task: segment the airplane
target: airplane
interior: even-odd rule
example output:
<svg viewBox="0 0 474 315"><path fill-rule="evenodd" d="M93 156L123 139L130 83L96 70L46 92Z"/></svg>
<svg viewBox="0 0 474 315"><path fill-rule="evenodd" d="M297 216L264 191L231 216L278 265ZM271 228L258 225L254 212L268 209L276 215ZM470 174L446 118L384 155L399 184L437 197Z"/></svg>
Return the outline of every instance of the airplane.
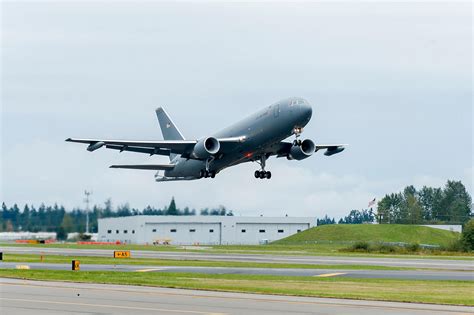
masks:
<svg viewBox="0 0 474 315"><path fill-rule="evenodd" d="M270 156L285 157L289 160L303 160L320 150L325 150L325 156L331 156L345 150L346 144L316 144L310 139L301 140L300 137L305 127L312 117L312 107L308 101L299 97L292 97L277 102L264 108L259 111L213 135L193 140L186 140L163 107L156 108L156 114L164 140L139 141L119 140L85 139L69 138L65 141L88 144L87 150L91 152L103 147L121 152L126 151L155 155L169 156L170 164L128 165L113 165L109 168L144 170L156 170L155 180L159 182L183 180L192 180L204 178L213 178L224 169L246 162L256 162L260 165L260 169L255 171L254 177L258 179L268 179L272 178L272 173L266 170L266 161ZM291 142L282 141L294 135L295 139Z"/></svg>

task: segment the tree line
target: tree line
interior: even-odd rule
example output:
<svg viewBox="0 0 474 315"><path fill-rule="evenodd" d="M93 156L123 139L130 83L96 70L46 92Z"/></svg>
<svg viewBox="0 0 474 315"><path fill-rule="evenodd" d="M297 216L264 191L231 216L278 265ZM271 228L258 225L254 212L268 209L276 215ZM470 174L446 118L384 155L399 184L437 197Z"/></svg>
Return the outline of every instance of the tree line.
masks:
<svg viewBox="0 0 474 315"><path fill-rule="evenodd" d="M375 214L373 209L364 209L362 210L351 210L347 216L340 218L337 222L335 218L331 218L327 215L321 219L317 219L317 226L331 224L345 224L356 224L371 223L375 222Z"/></svg>
<svg viewBox="0 0 474 315"><path fill-rule="evenodd" d="M343 218L339 219L338 224L355 224L372 223L377 222L383 224L464 224L473 216L472 200L464 185L459 181L447 181L446 185L442 188L436 188L424 186L421 190L417 190L414 186L407 186L402 192L387 194L378 202L376 213L373 209L351 210L349 214ZM321 219L317 219L317 225L335 224L336 220L326 215Z"/></svg>
<svg viewBox="0 0 474 315"><path fill-rule="evenodd" d="M378 203L377 219L379 223L418 224L438 224L442 223L451 224L465 224L472 216L472 200L464 185L459 181L447 181L446 185L442 188L424 187L419 191L413 186L408 186L401 192L389 194L385 195Z"/></svg>
<svg viewBox="0 0 474 315"><path fill-rule="evenodd" d="M0 232L17 232L21 231L38 232L55 232L63 235L72 232L84 233L86 230L86 210L77 208L67 212L64 206L60 205L47 206L42 204L37 208L31 205L25 205L21 211L17 204L9 207L3 202L0 212ZM98 218L120 217L138 215L175 215L192 216L197 214L197 210L186 207L183 209L178 208L174 198L172 198L170 204L161 209L150 206L148 206L141 210L135 208L131 208L128 203L114 208L110 199L106 200L103 206L99 205L93 206L89 213L89 231L95 234L98 230ZM228 210L223 205L218 208L212 209L206 208L199 211L199 215L224 216L233 216L233 212Z"/></svg>

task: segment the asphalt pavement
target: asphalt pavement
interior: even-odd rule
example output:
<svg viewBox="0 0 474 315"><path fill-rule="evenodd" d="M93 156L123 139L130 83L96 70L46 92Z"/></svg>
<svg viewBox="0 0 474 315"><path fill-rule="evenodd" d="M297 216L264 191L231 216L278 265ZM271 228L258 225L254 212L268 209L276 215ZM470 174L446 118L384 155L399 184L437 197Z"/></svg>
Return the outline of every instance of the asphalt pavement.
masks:
<svg viewBox="0 0 474 315"><path fill-rule="evenodd" d="M312 314L347 314L374 315L378 314L391 315L401 314L406 315L470 314L474 313L474 308L468 307L421 304L350 300L264 295L186 290L162 288L93 284L51 282L4 279L0 278L0 309L2 314L30 315L79 314L151 314L226 315L243 314L247 315Z"/></svg>
<svg viewBox="0 0 474 315"><path fill-rule="evenodd" d="M277 268L262 268L208 267L180 266L157 266L135 265L113 265L91 264L82 264L80 267L82 271L111 271L134 272L164 272L187 273L222 274L272 275L283 276L331 277L370 278L396 279L415 280L463 280L474 281L474 273L469 271L427 270L358 270L336 269L299 269ZM71 264L31 263L0 262L0 268L8 269L25 268L20 266L26 266L30 269L63 270L71 270Z"/></svg>
<svg viewBox="0 0 474 315"><path fill-rule="evenodd" d="M181 260L199 260L222 261L254 262L271 263L278 263L332 265L357 265L398 267L423 268L474 271L474 259L448 259L416 258L397 258L375 257L339 256L306 256L266 254L227 254L203 252L176 252L132 250L131 255L135 258L147 258ZM70 256L90 256L113 257L113 250L103 249L82 249L39 247L18 247L0 246L0 250L6 254L10 253L25 254L46 254Z"/></svg>

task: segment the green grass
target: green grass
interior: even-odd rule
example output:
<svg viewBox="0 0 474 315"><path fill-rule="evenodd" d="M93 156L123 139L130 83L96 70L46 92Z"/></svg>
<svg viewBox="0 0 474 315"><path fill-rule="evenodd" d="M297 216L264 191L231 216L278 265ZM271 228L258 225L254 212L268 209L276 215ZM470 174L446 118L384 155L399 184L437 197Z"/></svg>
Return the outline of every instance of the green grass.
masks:
<svg viewBox="0 0 474 315"><path fill-rule="evenodd" d="M420 226L411 225L383 224L379 225L369 224L359 224L349 225L340 224L336 225L325 225L309 229L273 243L282 245L313 243L318 242L355 242L359 241L374 242L399 242L438 245L447 245L460 238L460 233Z"/></svg>
<svg viewBox="0 0 474 315"><path fill-rule="evenodd" d="M58 263L70 264L72 259L76 259L80 261L81 265L88 264L121 265L135 265L158 266L182 266L205 267L223 267L246 268L263 268L306 269L332 269L363 270L416 270L419 268L377 266L367 265L325 265L303 264L291 264L269 263L218 261L194 260L173 260L163 259L141 258L118 259L105 257L77 256L44 255L42 262L40 255L22 254L4 254L3 261L7 262L28 263Z"/></svg>
<svg viewBox="0 0 474 315"><path fill-rule="evenodd" d="M60 271L38 270L12 270L0 269L0 277L40 280L100 283L151 286L205 290L303 296L373 300L425 303L464 305L474 306L474 281L441 281L374 279L326 278L283 276L241 275L214 275L194 273L147 273Z"/></svg>
<svg viewBox="0 0 474 315"><path fill-rule="evenodd" d="M73 243L65 243L43 244L32 245L28 244L4 243L0 247L27 247L50 248L90 249L115 250L141 250L150 251L183 252L212 253L221 254L256 254L279 255L297 255L320 256L347 256L370 257L388 257L419 258L456 259L474 259L474 253L441 252L443 251L428 253L424 252L407 255L389 254L355 253L340 252L340 250L349 246L350 242L343 242L323 241L316 244L312 242L305 244L303 241L298 244L280 244L280 243L264 245L233 245L205 246L205 249L189 249L193 247L191 246L184 248L180 246L126 245L80 245Z"/></svg>

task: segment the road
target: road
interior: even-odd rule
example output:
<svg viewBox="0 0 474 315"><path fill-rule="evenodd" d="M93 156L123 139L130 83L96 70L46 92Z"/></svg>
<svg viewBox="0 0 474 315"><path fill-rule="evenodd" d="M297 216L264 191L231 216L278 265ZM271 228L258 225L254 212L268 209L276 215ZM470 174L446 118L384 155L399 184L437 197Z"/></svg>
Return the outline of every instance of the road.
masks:
<svg viewBox="0 0 474 315"><path fill-rule="evenodd" d="M188 273L223 274L273 275L284 276L334 277L367 278L382 278L420 280L463 280L474 281L474 273L469 271L425 270L357 270L335 269L309 269L267 268L245 268L223 267L205 267L183 266L157 266L135 265L121 265L81 264L81 271L113 271L136 272L165 272ZM64 270L71 270L71 264L31 263L0 262L0 268L11 269L17 268L17 266L26 265L31 269Z"/></svg>
<svg viewBox="0 0 474 315"><path fill-rule="evenodd" d="M252 315L257 314L261 315L296 314L348 314L373 315L377 314L392 315L399 314L410 315L473 314L473 307L447 306L423 304L368 301L261 295L187 290L160 288L111 285L31 281L0 278L0 302L2 314L49 315L70 313L91 314L152 314L225 315L241 314Z"/></svg>
<svg viewBox="0 0 474 315"><path fill-rule="evenodd" d="M182 260L200 260L223 261L255 262L272 263L340 265L359 265L420 268L425 268L474 271L474 260L429 259L405 258L366 257L346 256L297 256L257 254L224 254L204 252L175 252L153 251L144 251L134 250L130 252L134 258L148 258ZM48 254L72 256L95 256L112 257L113 250L99 249L79 249L42 247L15 247L1 246L0 250L7 254L9 253L26 254Z"/></svg>

